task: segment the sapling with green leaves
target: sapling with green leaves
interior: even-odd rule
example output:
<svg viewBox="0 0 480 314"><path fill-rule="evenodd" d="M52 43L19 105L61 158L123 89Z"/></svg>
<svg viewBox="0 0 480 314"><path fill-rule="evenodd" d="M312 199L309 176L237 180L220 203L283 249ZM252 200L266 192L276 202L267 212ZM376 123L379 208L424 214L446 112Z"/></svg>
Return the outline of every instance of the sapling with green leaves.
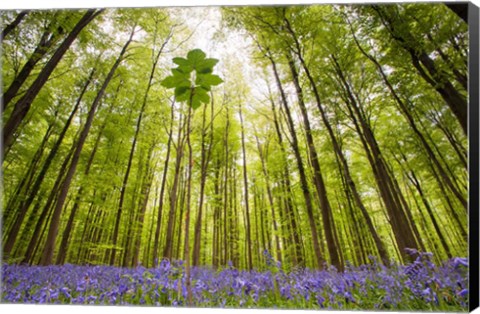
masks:
<svg viewBox="0 0 480 314"><path fill-rule="evenodd" d="M212 58L206 58L206 54L200 49L193 49L187 53L187 58L177 57L172 60L178 66L172 69L172 74L164 79L160 84L167 88L174 88L174 94L177 102L185 102L188 106L186 141L189 153L188 166L187 192L185 226L185 240L184 251L186 266L187 305L192 305L192 296L190 274L189 225L190 223L190 216L192 169L193 163L191 142L190 144L191 121L194 110L199 108L202 104L206 104L210 102L210 97L208 93L211 91L211 87L221 84L223 81L220 77L212 73L213 67L217 64L219 60Z"/></svg>

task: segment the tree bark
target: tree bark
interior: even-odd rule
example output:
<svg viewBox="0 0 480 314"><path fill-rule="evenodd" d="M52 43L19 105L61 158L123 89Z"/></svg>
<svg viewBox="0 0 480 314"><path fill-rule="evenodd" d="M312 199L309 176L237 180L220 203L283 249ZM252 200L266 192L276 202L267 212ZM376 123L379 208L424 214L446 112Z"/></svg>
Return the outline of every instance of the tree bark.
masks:
<svg viewBox="0 0 480 314"><path fill-rule="evenodd" d="M422 240L416 239L411 223L408 218L406 211L411 210L400 201L403 197L389 173L377 142L371 129L366 120L346 79L335 57L331 56L338 76L341 82L346 95L345 101L347 105L347 109L351 118L360 137L372 169L385 206L390 220L398 248L402 252L402 256L408 259L409 255L403 250L407 248L419 249L421 245L416 242Z"/></svg>
<svg viewBox="0 0 480 314"><path fill-rule="evenodd" d="M298 57L310 83L322 121L327 130L335 152L339 166L345 178L348 187L353 196L354 201L360 210L364 218L370 232L373 238L378 251L384 264L387 265L390 263L390 258L383 242L380 238L363 203L354 181L353 181L347 161L336 137L321 100L319 92L315 81L303 57L299 41L287 18L285 18L286 25L295 43L295 53Z"/></svg>
<svg viewBox="0 0 480 314"><path fill-rule="evenodd" d="M178 129L176 149L176 155L175 166L174 179L172 187L170 193L170 210L168 216L167 230L166 234L165 245L163 253L163 258L170 259L172 258L173 244L173 237L175 216L176 212L177 198L178 189L179 177L181 173L181 167L183 155L183 138L182 130L185 126L182 127L182 115L180 112L180 119Z"/></svg>
<svg viewBox="0 0 480 314"><path fill-rule="evenodd" d="M43 33L39 43L34 51L22 68L19 73L15 78L3 95L3 103L2 112L8 106L11 101L17 94L21 87L25 82L34 68L37 63L46 55L49 50L62 36L65 30L60 26L54 31L51 30L52 26L50 24Z"/></svg>
<svg viewBox="0 0 480 314"><path fill-rule="evenodd" d="M247 246L248 262L248 268L249 270L253 269L252 253L251 246L252 246L251 241L251 231L250 218L249 197L248 184L247 163L245 143L245 137L244 124L241 105L239 102L239 112L241 131L241 144L242 148L243 168L244 193L245 203L246 223L247 221L246 230L246 239L248 247Z"/></svg>
<svg viewBox="0 0 480 314"><path fill-rule="evenodd" d="M422 78L435 89L439 93L458 120L465 135L468 131L467 127L468 109L466 97L459 92L450 82L446 74L443 70L437 68L434 62L421 46L413 47L407 43L415 40L411 33L400 34L397 30L397 20L390 16L377 5L370 6L375 10L394 40L396 40L410 55L413 64Z"/></svg>
<svg viewBox="0 0 480 314"><path fill-rule="evenodd" d="M30 11L28 10L22 10L10 24L6 25L2 32L1 40L3 41L7 35L15 29Z"/></svg>
<svg viewBox="0 0 480 314"><path fill-rule="evenodd" d="M47 265L51 264L53 259L57 235L62 211L71 182L75 173L82 150L93 121L97 107L98 107L107 87L112 79L116 70L120 64L127 49L133 38L135 27L132 31L128 40L123 47L121 52L108 74L96 97L93 102L87 117L87 119L81 133L69 168L66 174L65 179L60 188L60 194L52 216L50 227L48 232L46 244L42 254L41 265Z"/></svg>
<svg viewBox="0 0 480 314"><path fill-rule="evenodd" d="M84 85L82 90L72 111L56 141L45 160L45 161L31 188L26 190L28 191L28 197L22 204L17 217L7 241L4 247L4 254L8 256L15 242L18 232L27 212L42 184L46 174L57 153L64 138L79 107L85 93L92 79L94 73L93 69Z"/></svg>
<svg viewBox="0 0 480 314"><path fill-rule="evenodd" d="M299 105L302 115L307 142L308 152L313 171L314 184L320 201L320 208L328 249L330 256L330 261L338 270L343 271L343 263L341 262L340 251L336 244L335 234L334 230L335 226L332 214L332 209L329 200L328 200L326 188L318 159L318 155L314 143L313 137L307 110L303 98L303 92L299 82L298 73L293 61L290 56L289 65L296 91Z"/></svg>
<svg viewBox="0 0 480 314"><path fill-rule="evenodd" d="M317 229L313 212L312 197L310 193L304 167L303 161L301 156L297 137L292 117L285 93L280 80L275 62L271 56L268 56L271 62L276 81L277 87L280 92L283 106L285 110L289 129L291 137L291 144L296 160L299 173L302 192L304 197L311 233L314 251L316 256L315 262L316 266L321 269L324 265L324 258L321 252Z"/></svg>
<svg viewBox="0 0 480 314"><path fill-rule="evenodd" d="M3 131L3 144L6 149L10 147L13 141L14 134L30 109L32 103L62 58L79 34L94 18L100 14L103 10L88 10L60 45L51 58L44 67L36 79L25 93L16 104L9 118L6 122Z"/></svg>
<svg viewBox="0 0 480 314"><path fill-rule="evenodd" d="M201 158L201 172L198 211L195 225L194 242L193 255L192 266L199 266L200 254L201 235L203 212L204 194L206 181L207 177L207 171L210 160L213 143L213 121L214 117L213 113L214 103L212 97L211 110L210 133L208 147L206 147L205 139L207 130L206 127L206 110L207 106L205 105L203 113L202 127Z"/></svg>
<svg viewBox="0 0 480 314"><path fill-rule="evenodd" d="M173 129L174 113L174 107L173 102L171 106L170 126L168 134L167 149L164 165L160 190L158 210L157 218L157 222L155 232L154 244L153 251L153 265L157 266L159 253L160 233L162 220L162 216L164 204L164 196L167 179L167 175L168 171L170 157L172 140Z"/></svg>

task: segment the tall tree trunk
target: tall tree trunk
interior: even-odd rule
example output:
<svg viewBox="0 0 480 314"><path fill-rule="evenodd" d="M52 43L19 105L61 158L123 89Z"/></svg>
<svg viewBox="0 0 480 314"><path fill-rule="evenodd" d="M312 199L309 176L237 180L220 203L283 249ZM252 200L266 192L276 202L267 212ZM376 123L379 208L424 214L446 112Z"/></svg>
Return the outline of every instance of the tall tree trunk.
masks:
<svg viewBox="0 0 480 314"><path fill-rule="evenodd" d="M174 225L176 210L179 177L181 173L181 167L183 155L183 138L182 129L186 126L182 125L182 114L180 111L180 116L178 129L176 149L176 155L175 166L174 179L172 187L170 193L170 210L168 216L167 228L164 251L163 252L163 257L167 259L172 259L174 229Z"/></svg>
<svg viewBox="0 0 480 314"><path fill-rule="evenodd" d="M310 193L303 162L301 154L293 120L284 90L282 86L275 62L271 56L267 56L271 62L278 90L280 91L282 102L286 115L291 138L290 141L296 160L300 178L301 187L304 198L312 237L313 247L315 254L315 263L318 268L323 268L324 258L321 252L317 229L313 212L312 197Z"/></svg>
<svg viewBox="0 0 480 314"><path fill-rule="evenodd" d="M64 264L68 249L68 243L73 227L74 220L77 212L80 206L81 200L83 196L84 190L84 186L81 186L78 190L77 195L64 231L62 235L62 240L60 246L61 250L60 250L56 260L56 264ZM89 158L84 172L84 176L88 178L93 161L95 157L103 134L103 130L105 129L108 117L114 107L113 103L110 108L106 118L101 126L96 139L91 153ZM121 83L115 92L118 94Z"/></svg>
<svg viewBox="0 0 480 314"><path fill-rule="evenodd" d="M215 176L214 185L214 190L215 200L213 206L213 227L212 225L213 230L212 251L212 263L215 269L219 264L219 259L220 251L219 247L220 213L220 203L221 199L220 182L221 171L220 166L221 168L219 157L218 157L216 164L214 172L214 178Z"/></svg>
<svg viewBox="0 0 480 314"><path fill-rule="evenodd" d="M328 250L330 255L330 260L331 264L341 271L343 270L343 265L341 261L341 254L340 250L335 243L336 242L335 231L334 232L335 226L332 214L332 209L327 194L326 188L318 159L318 155L315 146L307 110L304 101L303 91L300 85L298 73L293 61L289 56L289 65L291 72L297 95L298 101L302 116L304 125L308 151L310 162L313 168L313 175L314 183L320 202L320 208Z"/></svg>
<svg viewBox="0 0 480 314"><path fill-rule="evenodd" d="M17 94L21 87L25 82L34 68L37 63L44 57L52 46L60 39L64 32L64 30L60 25L56 30L52 30L52 26L50 24L43 33L39 43L35 49L32 54L23 66L19 73L4 93L2 97L3 99L3 103L2 112L8 106L11 101Z"/></svg>
<svg viewBox="0 0 480 314"><path fill-rule="evenodd" d="M75 147L75 142L70 149L62 164L60 168L55 182L49 194L49 196L44 206L42 211L39 216L34 230L29 243L27 247L25 255L21 263L28 263L32 265L35 254L35 249L38 245L40 238L40 233L45 220L51 211L51 207L58 195L58 189L64 179L65 172L67 168L73 154Z"/></svg>
<svg viewBox="0 0 480 314"><path fill-rule="evenodd" d="M247 246L248 262L248 268L249 270L253 269L252 255L251 244L251 235L250 214L249 203L248 182L247 167L247 163L245 143L245 138L244 123L243 119L241 103L239 105L239 112L241 131L241 144L242 148L243 168L244 194L245 202L246 224L247 222L246 229L246 239L248 247Z"/></svg>
<svg viewBox="0 0 480 314"><path fill-rule="evenodd" d="M374 64L381 75L384 82L390 92L395 100L400 110L403 114L411 128L414 132L424 148L428 156L433 162L437 168L439 172L442 179L443 179L447 186L458 199L467 210L468 203L463 194L460 192L452 181L449 175L448 175L422 133L418 128L414 119L411 113L406 104L399 96L389 81L382 67L376 59L365 51L361 46L354 36L355 41L357 46L364 56L365 56Z"/></svg>
<svg viewBox="0 0 480 314"><path fill-rule="evenodd" d="M187 299L187 306L193 306L191 280L191 273L190 238L190 223L191 201L191 189L193 166L193 154L192 147L190 139L191 127L191 121L193 117L193 112L192 108L191 103L189 105L187 122L186 139L186 143L188 150L188 170L186 198L185 228L184 250L185 268L186 279ZM193 89L192 94L193 96ZM180 230L181 233L181 227Z"/></svg>
<svg viewBox="0 0 480 314"><path fill-rule="evenodd" d="M139 199L139 205L138 203L140 209L137 220L137 228L136 232L134 236L135 239L134 244L134 252L132 262L132 266L135 267L139 265L140 251L142 236L143 227L145 218L145 213L146 211L151 189L154 176L154 172L150 164L152 160L153 150L155 146L155 143L153 143L149 149L148 155L145 166L145 170L144 181L141 188L141 196Z"/></svg>
<svg viewBox="0 0 480 314"><path fill-rule="evenodd" d="M160 233L162 220L162 216L164 204L164 196L167 179L168 169L170 157L172 140L173 129L174 121L174 107L173 102L171 106L170 127L168 133L167 149L166 156L164 162L164 166L160 190L159 201L155 234L153 252L153 265L156 266L158 262L159 253Z"/></svg>
<svg viewBox="0 0 480 314"><path fill-rule="evenodd" d="M421 46L412 47L411 43L419 43L414 38L412 34L405 30L405 27L398 25L398 20L389 14L377 5L370 6L375 10L392 37L395 40L409 53L413 64L422 78L436 90L444 100L459 122L465 134L467 134L467 127L468 109L466 97L455 88L449 80L445 72L437 67L434 62ZM402 27L402 33L396 29Z"/></svg>
<svg viewBox="0 0 480 314"><path fill-rule="evenodd" d="M421 246L419 243L422 239L416 239L412 225L407 216L407 213L410 209L403 204L401 200L403 197L401 193L390 175L375 137L362 112L350 86L346 80L336 58L332 56L337 75L338 75L346 95L345 101L347 105L347 109L361 140L374 174L382 198L384 202L393 231L398 248L402 253L402 257L410 258L403 249L407 248L412 248L417 249Z"/></svg>
<svg viewBox="0 0 480 314"><path fill-rule="evenodd" d="M47 241L42 256L41 265L48 265L52 263L60 220L62 211L71 182L75 173L82 150L93 121L97 109L104 94L106 89L111 81L116 70L120 64L127 49L133 38L135 26L134 26L129 38L123 47L120 54L113 65L108 74L96 97L93 102L87 117L87 119L81 133L69 168L66 174L65 179L60 188L60 194L54 210L47 237Z"/></svg>
<svg viewBox="0 0 480 314"><path fill-rule="evenodd" d="M30 11L28 10L22 10L10 24L6 25L2 32L1 39L3 41L7 35L15 29Z"/></svg>
<svg viewBox="0 0 480 314"><path fill-rule="evenodd" d="M452 254L444 236L443 237L443 232L434 215L432 209L422 188L420 183L412 169L410 169L406 174L408 178L417 191L431 220L438 237L449 259L452 258ZM406 157L402 152L403 163L408 166L408 162Z"/></svg>
<svg viewBox="0 0 480 314"><path fill-rule="evenodd" d="M4 252L5 256L8 256L15 242L18 231L29 208L35 198L36 194L39 190L47 172L56 155L76 113L78 110L84 95L93 77L94 71L93 69L84 85L75 105L61 132L46 158L44 163L31 188L27 188L28 194L27 199L23 202L14 225L13 226L4 247Z"/></svg>
<svg viewBox="0 0 480 314"><path fill-rule="evenodd" d="M293 244L293 264L303 265L303 256L301 247L302 245L300 238L300 230L298 229L293 206L292 195L290 188L292 186L290 180L290 173L288 165L287 153L284 146L282 133L275 106L275 102L271 99L271 106L273 114L275 128L279 144L282 154L284 166L283 174L282 183L285 193L286 194L282 196L282 200L285 207L288 225L290 232L291 241Z"/></svg>
<svg viewBox="0 0 480 314"><path fill-rule="evenodd" d="M147 88L147 92L145 93L143 102L137 119L135 131L129 155L127 166L120 191L120 196L119 203L116 216L114 229L113 233L112 242L113 247L111 252L110 261L110 265L114 265L115 261L116 249L118 238L119 229L121 220L121 216L124 209L124 202L131 169L134 157L138 139L140 132L142 119L146 108L147 102L148 91L151 85L151 79L149 85ZM125 263L123 267L126 267Z"/></svg>
<svg viewBox="0 0 480 314"><path fill-rule="evenodd" d="M12 196L10 196L6 206L4 208L2 220L3 220L3 239L5 242L5 236L10 233L12 225L19 216L24 214L20 210L20 215L14 216L18 208L22 208L24 203L29 196L29 189L30 191L32 182L35 178L35 171L42 158L45 148L53 132L56 121L52 121L48 126L41 143L37 149L29 164L26 172L17 186Z"/></svg>
<svg viewBox="0 0 480 314"><path fill-rule="evenodd" d="M277 220L275 214L274 202L270 184L269 174L268 173L265 160L266 159L265 152L261 145L257 135L255 135L257 146L262 167L262 172L264 176L267 193L268 200L271 211L272 222L274 231L276 254L277 261L282 262L282 257L279 237L278 233L279 233L277 224Z"/></svg>
<svg viewBox="0 0 480 314"><path fill-rule="evenodd" d="M94 18L100 14L103 10L88 10L63 41L32 84L23 96L19 100L16 104L9 118L6 122L3 131L3 146L7 149L11 146L14 134L30 109L32 103L68 49L79 34Z"/></svg>
<svg viewBox="0 0 480 314"><path fill-rule="evenodd" d="M213 113L214 105L213 99L212 97L211 108L210 135L209 139L208 148L205 142L206 135L207 131L206 126L206 113L207 105L204 106L202 125L201 160L201 170L200 187L197 218L195 224L194 240L193 255L192 266L199 266L200 253L201 235L203 212L204 195L205 187L207 176L207 171L210 160L213 143L213 121L214 117Z"/></svg>
<svg viewBox="0 0 480 314"><path fill-rule="evenodd" d="M390 263L388 253L383 242L380 238L365 207L351 175L349 167L346 159L328 118L324 107L320 98L320 94L315 81L304 59L298 38L290 24L289 20L285 17L284 19L288 30L294 40L295 46L294 52L299 59L311 86L314 97L323 122L327 130L335 152L339 166L346 180L349 189L353 196L355 202L362 214L365 220L376 245L379 253L384 264L386 265Z"/></svg>

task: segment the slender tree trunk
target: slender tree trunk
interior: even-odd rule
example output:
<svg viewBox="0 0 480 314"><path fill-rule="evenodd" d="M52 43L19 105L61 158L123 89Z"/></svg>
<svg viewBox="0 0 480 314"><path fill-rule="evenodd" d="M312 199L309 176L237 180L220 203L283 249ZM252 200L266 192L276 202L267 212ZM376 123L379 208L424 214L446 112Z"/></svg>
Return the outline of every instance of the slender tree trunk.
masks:
<svg viewBox="0 0 480 314"><path fill-rule="evenodd" d="M375 58L367 53L360 45L356 38L355 39L357 46L362 53L364 55L374 64L381 75L383 79L385 84L391 93L397 104L400 110L403 114L411 128L414 132L424 148L428 156L433 162L437 168L439 172L441 177L452 192L459 200L466 209L468 205L466 200L464 196L457 188L452 181L449 175L448 175L422 133L418 128L413 117L404 101L398 95L393 87L390 83L386 75L381 66Z"/></svg>
<svg viewBox="0 0 480 314"><path fill-rule="evenodd" d="M206 113L207 105L204 106L202 125L202 140L201 145L202 149L201 154L201 171L199 199L197 216L195 225L194 242L193 255L192 266L199 266L200 253L201 235L203 211L204 194L207 176L207 172L211 154L213 143L213 121L214 117L213 115L214 103L212 100L211 107L210 136L209 139L208 147L206 147L205 139L207 130L206 127Z"/></svg>
<svg viewBox="0 0 480 314"><path fill-rule="evenodd" d="M75 142L70 149L62 164L60 168L55 182L50 192L47 200L44 206L42 211L39 216L34 230L29 243L24 257L21 263L27 263L32 264L35 253L35 246L37 248L40 237L40 233L45 220L51 211L50 210L56 199L58 195L58 189L64 179L64 175L73 154L76 144L75 146Z"/></svg>
<svg viewBox="0 0 480 314"><path fill-rule="evenodd" d="M219 264L219 258L220 254L219 241L220 235L219 237L220 223L220 203L221 199L220 184L220 175L221 177L220 169L221 165L219 159L217 159L216 166L214 171L215 175L214 186L214 190L215 200L213 206L213 226L212 255L212 261L214 268L217 268Z"/></svg>
<svg viewBox="0 0 480 314"><path fill-rule="evenodd" d="M422 241L415 237L413 229L406 212L411 210L403 204L401 200L403 198L402 194L391 177L373 133L362 112L350 86L346 80L341 69L336 59L332 56L336 71L343 85L343 88L346 94L346 99L347 109L361 140L372 168L382 198L384 202L395 237L398 248L402 253L403 257L410 258L403 249L408 248L418 249L421 245L416 241Z"/></svg>
<svg viewBox="0 0 480 314"><path fill-rule="evenodd" d="M248 247L247 246L248 262L248 269L253 269L252 255L251 244L251 234L250 217L248 185L247 164L247 160L245 144L245 137L244 124L241 104L239 104L239 112L241 131L242 159L243 157L243 176L245 205L246 221L247 222L246 229L246 239Z"/></svg>
<svg viewBox="0 0 480 314"><path fill-rule="evenodd" d="M445 72L437 67L434 62L421 46L412 47L411 44L416 42L412 34L405 31L405 27L398 25L398 21L392 16L388 14L377 5L370 6L375 10L394 40L395 40L409 53L413 64L422 78L436 90L444 100L459 122L465 134L467 134L467 126L468 110L466 97L459 92L452 84L449 80ZM396 29L402 27L402 33Z"/></svg>
<svg viewBox="0 0 480 314"><path fill-rule="evenodd" d="M187 298L187 306L192 306L193 304L192 296L191 279L191 271L190 267L191 263L190 248L190 223L191 201L191 185L192 181L193 161L193 155L192 146L190 141L191 125L191 121L193 117L193 112L192 108L191 103L189 105L187 122L186 139L186 143L188 150L188 175L187 180L186 203L185 226L185 236L184 249L186 278ZM192 93L193 96L193 90ZM181 233L181 227L180 230Z"/></svg>
<svg viewBox="0 0 480 314"><path fill-rule="evenodd" d="M56 31L52 31L52 26L48 25L42 36L38 45L32 54L23 66L19 73L4 93L2 97L3 99L3 106L2 112L8 106L11 101L18 93L18 92L27 79L37 63L44 57L52 46L60 39L64 32L64 29L60 26Z"/></svg>
<svg viewBox="0 0 480 314"><path fill-rule="evenodd" d="M302 55L301 50L300 43L288 19L285 17L286 27L293 38L295 43L295 54L297 55L306 74L313 92L322 120L328 132L330 138L341 170L348 184L349 189L353 195L354 200L361 212L367 224L369 230L374 240L382 260L386 266L390 263L388 253L383 242L380 238L362 201L360 195L352 178L348 164L329 120L327 114L320 98L320 94L315 81ZM332 215L329 216L333 219Z"/></svg>
<svg viewBox="0 0 480 314"><path fill-rule="evenodd" d="M155 231L155 235L153 251L153 265L156 266L158 262L160 237L160 233L162 220L162 216L164 203L164 196L167 179L168 169L170 157L173 130L174 112L174 106L172 103L171 107L170 126L168 134L167 149L164 165L160 190L158 210L157 217L157 222Z"/></svg>
<svg viewBox="0 0 480 314"><path fill-rule="evenodd" d="M2 32L1 40L3 41L7 35L15 29L26 16L30 11L28 10L22 10L10 24L6 25Z"/></svg>
<svg viewBox="0 0 480 314"><path fill-rule="evenodd" d="M90 109L84 126L81 133L69 168L66 174L65 179L60 188L60 194L52 216L46 244L42 254L41 265L48 265L52 263L60 220L62 211L71 182L75 173L82 150L93 121L97 107L98 107L107 87L112 79L116 70L120 64L127 49L133 38L135 26L134 27L127 42L125 43L119 56L110 70Z"/></svg>
<svg viewBox="0 0 480 314"><path fill-rule="evenodd" d="M121 220L121 216L124 209L124 202L131 169L134 157L138 139L140 132L142 119L144 114L147 103L147 97L148 91L147 89L137 121L134 135L132 144L130 150L127 166L125 173L120 191L120 196L119 203L116 216L115 223L112 240L113 248L111 252L110 261L110 265L114 265L115 261L116 249L118 238L119 229ZM125 263L123 267L126 267Z"/></svg>
<svg viewBox="0 0 480 314"><path fill-rule="evenodd" d="M278 119L274 101L271 99L271 105L273 114L276 133L277 133L278 143L282 152L284 167L282 183L283 189L284 187L285 194L282 198L285 207L288 224L291 232L291 241L294 245L293 252L294 257L293 260L293 264L296 265L296 264L303 265L303 256L301 248L302 243L301 242L294 211L292 198L292 194L290 189L291 185L290 178L290 174L288 166L287 154L285 148L283 144L283 138L282 133Z"/></svg>
<svg viewBox="0 0 480 314"><path fill-rule="evenodd" d="M173 225L174 235L176 238L174 241L176 245L173 250L172 257L175 259L180 259L185 260L184 251L181 251L182 239L183 232L182 231L183 224L183 220L186 203L187 186L188 172L188 166L182 165L181 171L181 175L179 183L179 197L177 200L177 208L181 211L175 216L174 227Z"/></svg>
<svg viewBox="0 0 480 314"><path fill-rule="evenodd" d="M157 265L156 260L151 256L154 256L152 250L153 245L152 241L152 237L154 237L154 228L155 222L159 222L159 221L154 219L155 209L158 208L160 190L160 186L156 186L154 203L153 205L152 214L150 220L150 224L148 238L148 243L144 253L145 255L144 259L146 262L146 267L156 267ZM152 262L153 259L153 264Z"/></svg>
<svg viewBox="0 0 480 314"><path fill-rule="evenodd" d="M310 193L304 167L303 161L301 156L297 137L292 117L285 93L280 80L275 62L272 57L269 57L275 77L277 86L280 92L283 106L285 110L286 115L291 138L291 145L293 149L299 172L301 188L304 197L311 233L314 251L316 256L315 263L318 268L323 268L324 258L321 252L317 229L313 212L312 197Z"/></svg>
<svg viewBox="0 0 480 314"><path fill-rule="evenodd" d="M141 192L138 205L140 209L138 217L136 234L134 235L135 239L134 244L134 251L132 263L132 266L135 267L139 265L140 251L145 215L150 195L150 193L154 176L154 172L151 168L151 162L154 146L155 148L155 143L153 143L149 149L148 155L145 166L145 170L144 181L142 185Z"/></svg>
<svg viewBox="0 0 480 314"><path fill-rule="evenodd" d="M265 160L266 158L264 150L261 145L259 140L257 136L255 135L257 146L262 167L262 172L264 176L267 193L268 200L271 211L272 222L274 231L276 254L277 261L282 262L282 257L279 238L278 234L278 230L277 221L275 213L274 202L270 184L269 176L266 165Z"/></svg>
<svg viewBox="0 0 480 314"><path fill-rule="evenodd" d="M175 166L174 179L170 194L170 210L168 215L168 219L166 236L165 245L163 253L163 257L167 259L172 259L174 225L176 210L178 187L179 181L179 177L181 173L181 166L183 155L183 143L182 126L182 114L179 120L176 149L176 155Z"/></svg>
<svg viewBox="0 0 480 314"><path fill-rule="evenodd" d="M62 240L60 246L61 250L60 250L56 260L56 264L64 264L68 249L68 243L73 227L74 220L77 212L80 206L81 200L83 196L84 191L84 187L82 185L79 189L66 226L64 231L62 235ZM85 177L88 177L92 165L98 149L103 133L103 131L106 126L108 116L111 112L114 106L115 105L111 105L106 119L104 121L99 131L85 169L84 174ZM119 90L117 87L117 94Z"/></svg>
<svg viewBox="0 0 480 314"><path fill-rule="evenodd" d="M95 70L92 70L82 90L72 111L56 141L45 160L45 161L31 188L27 188L28 194L27 199L23 202L16 220L5 244L4 251L5 256L8 256L15 243L18 232L27 212L42 184L46 174L58 151L65 136L78 109L85 93L92 79Z"/></svg>
<svg viewBox="0 0 480 314"><path fill-rule="evenodd" d="M343 265L341 261L341 254L340 250L335 243L335 225L333 219L331 206L327 196L326 188L318 159L318 155L315 146L307 110L303 98L303 92L299 82L298 73L292 59L290 59L289 64L294 84L296 89L299 106L301 110L307 143L308 151L311 164L313 168L314 183L319 198L323 224L331 263L341 271L343 270Z"/></svg>
<svg viewBox="0 0 480 314"><path fill-rule="evenodd" d="M9 199L6 206L4 207L3 216L3 231L4 237L12 231L11 228L15 220L19 218L19 216L26 214L21 211L18 216L14 216L18 208L22 208L24 203L29 196L29 189L31 192L31 184L35 177L35 171L40 162L46 146L53 132L53 128L56 121L54 121L48 126L42 141L31 160L26 173L22 177L22 179L17 186L14 193Z"/></svg>
<svg viewBox="0 0 480 314"><path fill-rule="evenodd" d="M449 259L452 258L452 253L451 255L450 249L443 234L442 230L435 217L432 209L421 186L421 185L414 172L410 168L410 171L406 174L408 178L417 191L423 203L428 215L431 220L434 227L436 233ZM405 165L409 165L405 155L402 152L402 157Z"/></svg>
<svg viewBox="0 0 480 314"><path fill-rule="evenodd" d="M30 109L32 103L66 52L78 35L94 18L100 14L103 10L88 10L63 41L32 84L23 96L19 100L16 104L9 118L6 122L3 131L3 145L8 150L12 143L14 135L18 128Z"/></svg>

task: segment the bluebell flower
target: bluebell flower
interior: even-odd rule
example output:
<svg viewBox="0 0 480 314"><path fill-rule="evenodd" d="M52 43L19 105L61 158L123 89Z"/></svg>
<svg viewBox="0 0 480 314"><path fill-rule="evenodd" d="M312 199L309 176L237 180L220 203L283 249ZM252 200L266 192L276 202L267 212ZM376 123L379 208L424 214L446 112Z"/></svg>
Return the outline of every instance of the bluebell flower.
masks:
<svg viewBox="0 0 480 314"><path fill-rule="evenodd" d="M452 262L455 268L456 267L463 266L467 267L469 266L468 261L468 259L466 258L454 257L456 258L453 258Z"/></svg>
<svg viewBox="0 0 480 314"><path fill-rule="evenodd" d="M406 253L412 256L416 255L417 253L418 255L418 251L416 249L410 248L406 248L404 249Z"/></svg>

